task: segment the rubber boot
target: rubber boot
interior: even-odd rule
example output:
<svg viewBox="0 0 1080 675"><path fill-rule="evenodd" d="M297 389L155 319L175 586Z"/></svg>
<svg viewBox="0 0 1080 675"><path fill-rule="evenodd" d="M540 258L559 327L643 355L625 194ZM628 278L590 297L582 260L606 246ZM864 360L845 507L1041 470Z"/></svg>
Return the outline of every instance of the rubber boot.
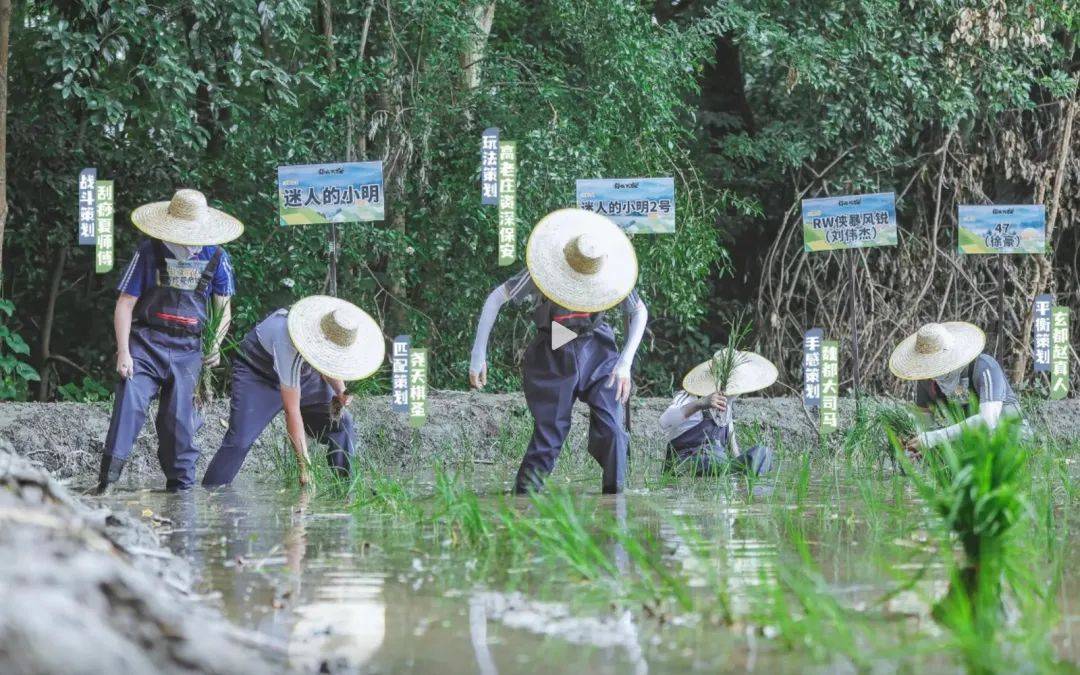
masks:
<svg viewBox="0 0 1080 675"><path fill-rule="evenodd" d="M106 494L112 484L118 481L124 466L126 459L120 459L107 454L103 455L99 475L99 483L90 493L98 496Z"/></svg>

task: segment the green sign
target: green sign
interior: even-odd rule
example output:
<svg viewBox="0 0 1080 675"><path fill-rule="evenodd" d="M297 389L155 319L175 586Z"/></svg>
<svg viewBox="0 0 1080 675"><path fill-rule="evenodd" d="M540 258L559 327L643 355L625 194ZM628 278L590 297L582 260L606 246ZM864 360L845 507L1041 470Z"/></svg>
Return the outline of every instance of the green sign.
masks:
<svg viewBox="0 0 1080 675"><path fill-rule="evenodd" d="M821 385L820 390L820 432L824 435L837 430L838 425L839 365L839 343L833 340L821 341L820 372Z"/></svg>
<svg viewBox="0 0 1080 675"><path fill-rule="evenodd" d="M1045 207L1041 205L959 205L958 210L958 252L962 254L1044 254L1046 247Z"/></svg>
<svg viewBox="0 0 1080 675"><path fill-rule="evenodd" d="M1069 358L1070 354L1069 325L1069 307L1057 306L1052 311L1051 354L1051 375L1050 398L1054 400L1064 399L1067 395L1069 390Z"/></svg>
<svg viewBox="0 0 1080 675"><path fill-rule="evenodd" d="M418 428L424 425L427 415L427 391L428 360L426 349L410 349L408 374L409 380L409 395L408 399L409 411L409 422L411 427Z"/></svg>
<svg viewBox="0 0 1080 675"><path fill-rule="evenodd" d="M498 162L499 246L498 264L503 267L512 264L516 258L516 143L511 141L500 141L498 150L499 154Z"/></svg>
<svg viewBox="0 0 1080 675"><path fill-rule="evenodd" d="M95 244L95 272L100 273L106 273L112 270L114 265L113 230L114 204L114 184L112 180L97 180L95 186L95 209L96 213Z"/></svg>
<svg viewBox="0 0 1080 675"><path fill-rule="evenodd" d="M853 195L807 199L801 201L805 252L837 250L866 247L893 246L897 244L897 227L894 192L884 193Z"/></svg>

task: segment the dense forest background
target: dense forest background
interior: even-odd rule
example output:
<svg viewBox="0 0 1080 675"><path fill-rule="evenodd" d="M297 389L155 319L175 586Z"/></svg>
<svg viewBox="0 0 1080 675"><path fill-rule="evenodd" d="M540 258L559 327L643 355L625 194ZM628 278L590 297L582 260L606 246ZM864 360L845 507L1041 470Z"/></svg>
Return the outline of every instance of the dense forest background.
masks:
<svg viewBox="0 0 1080 675"><path fill-rule="evenodd" d="M435 387L464 388L474 321L487 292L516 270L496 265L496 210L479 206L480 130L493 125L519 144L519 256L530 224L550 210L574 203L574 178L674 175L677 183L678 234L635 237L651 320L636 375L640 393L663 395L725 335L728 316L744 307L755 317L754 347L784 366L786 383L798 383L800 335L813 324L846 341L850 314L847 257L802 253L798 205L800 197L870 191L897 192L900 246L857 253L854 276L865 383L877 391L896 390L884 362L893 343L926 319L968 319L992 330L1001 309L1002 332L990 343L1017 379L1033 384L1027 359L1031 297L1041 290L1055 291L1060 303L1079 308L1077 215L1080 204L1077 8L1062 1L902 0L534 0L192 0L149 4L132 0L15 0L11 9L7 133L7 209L2 295L15 309L4 330L24 336L4 348L39 371L41 382L28 382L8 368L6 397L106 398L113 379L112 309L117 278L136 242L128 213L140 203L168 199L176 187L197 187L248 228L230 247L238 279L233 337L239 339L266 311L323 290L327 275L326 229L277 226L276 167L285 164L382 159L387 189L386 222L344 225L339 293L375 314L389 336L406 332L432 349ZM957 203L1046 203L1052 253L1006 260L1004 307L997 303L998 261L957 255L954 231ZM95 276L91 248L75 247L78 171L91 166L117 186L117 271ZM514 388L530 319L524 312L506 311L493 337L490 359L494 388ZM365 385L385 388L385 376Z"/></svg>

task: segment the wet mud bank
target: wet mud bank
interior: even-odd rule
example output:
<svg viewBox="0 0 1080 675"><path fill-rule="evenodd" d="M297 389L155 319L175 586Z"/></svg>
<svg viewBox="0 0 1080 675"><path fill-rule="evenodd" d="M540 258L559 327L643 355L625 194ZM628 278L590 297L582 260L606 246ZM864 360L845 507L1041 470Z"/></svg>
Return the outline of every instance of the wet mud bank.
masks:
<svg viewBox="0 0 1080 675"><path fill-rule="evenodd" d="M161 546L152 528L127 514L94 508L68 491L40 467L14 453L8 441L0 441L0 598L0 672L14 674L91 673L288 673L284 651L263 637L235 627L191 593L193 574L190 565Z"/></svg>
<svg viewBox="0 0 1080 675"><path fill-rule="evenodd" d="M436 455L445 461L471 460L486 461L503 446L524 447L532 422L521 394L486 394L474 392L437 392L431 397L427 424L419 430L409 428L406 417L389 411L389 396L358 398L350 408L357 428L360 451L410 463L428 460ZM0 406L0 441L7 441L16 453L40 463L64 484L89 485L96 479L101 453L109 422L110 404L50 403L7 403ZM789 397L739 399L734 411L740 429L755 429L764 440L777 439L789 449L818 443L813 424L797 398ZM665 398L635 398L632 403L631 426L634 452L660 453L664 444L657 420L670 401ZM126 469L121 485L155 485L160 476L156 455L156 436L153 420L157 410L152 407L145 427ZM1055 436L1070 438L1080 436L1080 400L1041 402L1028 411L1032 422ZM253 446L240 478L257 478L274 470L274 456L286 443L281 414ZM204 422L197 438L203 453L199 463L199 477L223 436L228 423L229 401L220 399L203 411ZM578 404L569 444L580 444L587 430L587 407ZM841 399L841 420L852 420L853 401Z"/></svg>

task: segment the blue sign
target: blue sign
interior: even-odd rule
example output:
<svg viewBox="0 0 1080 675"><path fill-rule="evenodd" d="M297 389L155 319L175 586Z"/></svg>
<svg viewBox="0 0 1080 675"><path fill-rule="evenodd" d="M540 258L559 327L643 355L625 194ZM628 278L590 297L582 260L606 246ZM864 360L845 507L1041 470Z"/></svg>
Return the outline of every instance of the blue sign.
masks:
<svg viewBox="0 0 1080 675"><path fill-rule="evenodd" d="M675 188L673 177L657 178L595 179L580 179L576 181L577 203L579 208L604 215L629 233L675 233Z"/></svg>
<svg viewBox="0 0 1080 675"><path fill-rule="evenodd" d="M802 200L802 213L804 236L804 251L809 252L883 246L895 246L897 242L897 225L894 192L806 199Z"/></svg>
<svg viewBox="0 0 1080 675"><path fill-rule="evenodd" d="M500 133L498 127L491 127L483 130L481 148L481 177L482 205L497 205L499 201L499 165Z"/></svg>
<svg viewBox="0 0 1080 675"><path fill-rule="evenodd" d="M962 254L1044 254L1046 250L1045 206L1041 205L959 205L958 210L958 251Z"/></svg>
<svg viewBox="0 0 1080 675"><path fill-rule="evenodd" d="M282 166L278 168L280 225L341 223L384 220L384 195L382 161L329 164Z"/></svg>
<svg viewBox="0 0 1080 675"><path fill-rule="evenodd" d="M86 168L81 170L78 183L79 195L79 212L78 245L96 245L97 241L96 230L97 211L96 204L96 191L97 175L96 168Z"/></svg>

